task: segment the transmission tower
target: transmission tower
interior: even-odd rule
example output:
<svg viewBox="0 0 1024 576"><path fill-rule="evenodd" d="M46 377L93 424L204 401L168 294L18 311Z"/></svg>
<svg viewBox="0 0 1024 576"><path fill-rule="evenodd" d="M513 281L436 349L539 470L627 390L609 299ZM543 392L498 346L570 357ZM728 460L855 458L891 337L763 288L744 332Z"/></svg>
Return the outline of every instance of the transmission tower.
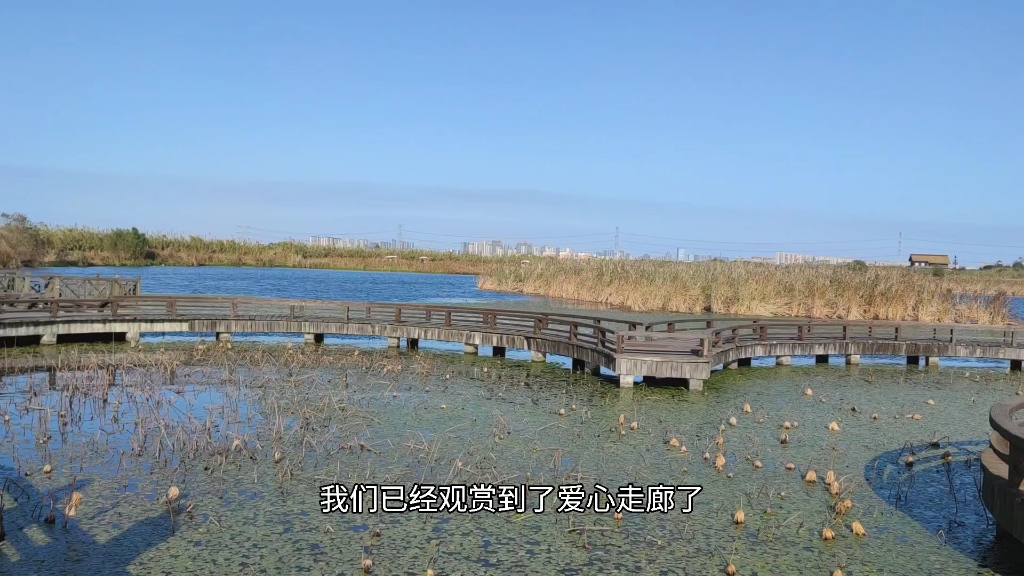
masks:
<svg viewBox="0 0 1024 576"><path fill-rule="evenodd" d="M619 233L619 227L616 226L615 229L614 247L615 253L615 257L617 258L619 254L620 250Z"/></svg>

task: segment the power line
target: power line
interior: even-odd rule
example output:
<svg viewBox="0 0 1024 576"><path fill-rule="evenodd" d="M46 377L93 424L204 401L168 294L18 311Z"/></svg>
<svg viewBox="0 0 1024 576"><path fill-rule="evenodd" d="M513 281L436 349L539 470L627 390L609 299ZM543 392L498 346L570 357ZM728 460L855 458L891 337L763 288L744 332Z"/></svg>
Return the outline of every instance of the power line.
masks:
<svg viewBox="0 0 1024 576"><path fill-rule="evenodd" d="M558 236L532 236L532 238L536 240L541 239L545 240L552 239L566 239L575 238L598 237L606 237L611 236L611 233L604 232L606 233L597 233L576 235ZM453 234L443 234L409 230L408 232L422 235L446 237L465 239L471 238L472 236Z"/></svg>
<svg viewBox="0 0 1024 576"><path fill-rule="evenodd" d="M918 242L937 244L941 244L951 246L967 246L978 247L1001 248L1005 248L1024 249L1024 246L1020 245L1006 245L984 244L970 243L956 242L911 238L907 238L907 240Z"/></svg>
<svg viewBox="0 0 1024 576"><path fill-rule="evenodd" d="M305 232L287 231L273 230L251 226L238 226L239 229L248 230L255 230L261 232L267 232L277 234L291 235L308 236L336 237L347 236L373 235L380 234L387 234L387 231L367 232L353 232L335 233L327 234L323 233Z"/></svg>
<svg viewBox="0 0 1024 576"><path fill-rule="evenodd" d="M796 245L851 244L858 243L892 242L888 239L859 240L839 241L799 242L745 242L725 241L686 239L658 236L627 233L623 235L645 238L674 241L688 243L722 244L735 245L771 245L775 246Z"/></svg>

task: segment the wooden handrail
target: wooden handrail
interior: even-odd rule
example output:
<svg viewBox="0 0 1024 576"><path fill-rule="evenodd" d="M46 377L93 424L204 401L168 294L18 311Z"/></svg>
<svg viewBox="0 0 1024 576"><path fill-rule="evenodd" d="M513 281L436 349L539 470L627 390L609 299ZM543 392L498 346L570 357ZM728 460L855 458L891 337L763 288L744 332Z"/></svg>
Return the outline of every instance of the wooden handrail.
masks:
<svg viewBox="0 0 1024 576"><path fill-rule="evenodd" d="M994 404L990 410L990 426L1011 445L1011 452L1019 451L1022 456L1022 464L1024 464L1024 427L1013 420L1013 414L1024 410L1024 398L1015 397Z"/></svg>

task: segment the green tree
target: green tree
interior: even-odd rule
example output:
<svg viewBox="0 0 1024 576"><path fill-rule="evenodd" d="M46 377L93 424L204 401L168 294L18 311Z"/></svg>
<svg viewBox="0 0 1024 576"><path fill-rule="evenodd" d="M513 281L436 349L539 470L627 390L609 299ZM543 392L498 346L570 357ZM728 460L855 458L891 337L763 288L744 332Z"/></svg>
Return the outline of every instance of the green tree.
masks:
<svg viewBox="0 0 1024 576"><path fill-rule="evenodd" d="M149 248L149 240L136 227L129 229L115 229L109 232L105 242L107 251L119 262L130 262L146 259Z"/></svg>
<svg viewBox="0 0 1024 576"><path fill-rule="evenodd" d="M43 238L38 226L31 222L24 214L16 213L0 213L0 257L0 266L15 268L40 264L43 258L44 252Z"/></svg>
<svg viewBox="0 0 1024 576"><path fill-rule="evenodd" d="M849 263L848 266L850 269L858 271L865 271L869 268L865 261L857 259Z"/></svg>

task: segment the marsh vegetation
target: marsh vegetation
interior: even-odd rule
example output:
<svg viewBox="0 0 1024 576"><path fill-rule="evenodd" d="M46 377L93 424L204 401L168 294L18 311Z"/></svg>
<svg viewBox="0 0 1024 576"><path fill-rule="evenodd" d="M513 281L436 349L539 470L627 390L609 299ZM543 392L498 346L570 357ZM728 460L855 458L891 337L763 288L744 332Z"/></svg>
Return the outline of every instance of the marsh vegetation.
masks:
<svg viewBox="0 0 1024 576"><path fill-rule="evenodd" d="M63 348L46 357L24 350L6 364L37 367L4 376L0 386L0 474L6 479L1 557L9 566L27 572L257 572L433 574L720 573L730 565L737 573L912 574L944 572L1009 573L1017 558L992 542L993 531L977 495L977 452L986 444L988 406L1021 390L1021 376L983 367L925 370L895 366L755 368L718 373L700 396L671 388L617 389L605 381L547 365L440 353L236 343L231 347L203 344L145 344L143 350L111 353L91 347ZM331 484L503 484L702 485L691 514L556 513L554 495L545 514L320 514L319 486Z"/></svg>

